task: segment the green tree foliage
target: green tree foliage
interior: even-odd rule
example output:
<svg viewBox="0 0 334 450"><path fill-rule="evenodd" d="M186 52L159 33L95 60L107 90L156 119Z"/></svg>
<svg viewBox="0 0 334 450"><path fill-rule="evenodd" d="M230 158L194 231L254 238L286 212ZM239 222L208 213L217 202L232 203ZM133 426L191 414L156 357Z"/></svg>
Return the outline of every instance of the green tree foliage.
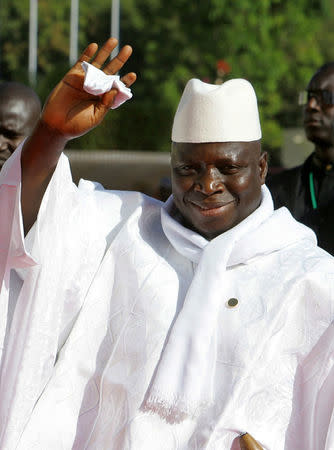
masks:
<svg viewBox="0 0 334 450"><path fill-rule="evenodd" d="M27 72L28 62L28 44L29 22L29 2L27 1L21 3L20 0L7 0L1 3L0 14L0 77L4 80L15 80L23 82L27 82L28 78Z"/></svg>
<svg viewBox="0 0 334 450"><path fill-rule="evenodd" d="M323 56L322 62L334 61L334 7L334 2L331 0L323 0L323 10L326 16L326 20L321 23L321 26L316 34L315 39L319 42L322 58Z"/></svg>
<svg viewBox="0 0 334 450"><path fill-rule="evenodd" d="M233 70L224 78L241 77L249 79L255 87L259 101L263 131L263 146L274 154L281 144L281 127L298 125L300 113L297 104L298 91L304 88L315 69L327 59L333 59L332 52L334 12L330 0L296 0L292 2L284 0L237 0L208 0L204 1L174 0L121 0L121 43L130 43L135 49L128 67L138 73L138 81L133 88L135 99L109 115L103 126L72 144L75 148L121 148L155 150L168 150L172 120L179 98L187 80L193 76L214 83L217 77L217 60L227 60ZM37 90L43 98L68 67L70 1L61 0L54 2L39 0L39 69ZM27 81L28 29L29 0L3 0L1 15L1 78ZM110 33L110 0L80 1L80 49L89 41L103 42Z"/></svg>

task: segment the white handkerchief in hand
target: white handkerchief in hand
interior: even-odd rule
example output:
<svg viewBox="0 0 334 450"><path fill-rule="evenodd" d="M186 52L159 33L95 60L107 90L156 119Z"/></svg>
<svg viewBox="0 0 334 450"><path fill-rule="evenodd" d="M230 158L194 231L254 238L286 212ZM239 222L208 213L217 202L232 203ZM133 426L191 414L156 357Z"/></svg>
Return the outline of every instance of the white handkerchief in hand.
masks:
<svg viewBox="0 0 334 450"><path fill-rule="evenodd" d="M85 78L83 87L85 91L93 95L101 95L107 92L113 88L117 89L118 91L111 108L115 109L126 101L132 98L132 94L131 89L127 88L118 75L108 75L94 66L86 62L81 63L83 69L85 72Z"/></svg>

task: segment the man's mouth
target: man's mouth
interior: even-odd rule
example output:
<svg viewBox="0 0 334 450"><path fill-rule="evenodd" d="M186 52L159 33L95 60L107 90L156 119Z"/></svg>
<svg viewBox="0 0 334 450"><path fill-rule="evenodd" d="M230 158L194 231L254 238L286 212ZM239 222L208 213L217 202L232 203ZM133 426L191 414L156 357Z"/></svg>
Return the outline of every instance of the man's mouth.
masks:
<svg viewBox="0 0 334 450"><path fill-rule="evenodd" d="M235 202L235 199L232 199L232 200L224 202L190 202L191 204L201 215L206 216L212 216L219 215L224 211L225 207Z"/></svg>
<svg viewBox="0 0 334 450"><path fill-rule="evenodd" d="M319 126L322 122L320 118L313 117L309 117L304 120L304 125L307 126Z"/></svg>

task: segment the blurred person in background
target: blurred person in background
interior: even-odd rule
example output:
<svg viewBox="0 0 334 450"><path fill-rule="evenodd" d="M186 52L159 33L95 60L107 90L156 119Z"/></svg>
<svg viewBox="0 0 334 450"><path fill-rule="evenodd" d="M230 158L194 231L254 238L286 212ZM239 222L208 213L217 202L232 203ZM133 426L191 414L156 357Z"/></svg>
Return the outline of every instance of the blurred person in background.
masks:
<svg viewBox="0 0 334 450"><path fill-rule="evenodd" d="M271 176L267 183L273 197L275 208L286 206L297 220L312 228L318 237L318 245L330 253L334 255L334 61L320 67L312 77L303 96L300 100L304 105L304 127L307 139L314 144L314 151L305 161L302 165L292 168Z"/></svg>
<svg viewBox="0 0 334 450"><path fill-rule="evenodd" d="M41 109L41 103L38 96L33 89L23 84L16 82L4 82L0 84L0 170L5 162L10 156L22 141L26 137L30 135L40 115Z"/></svg>

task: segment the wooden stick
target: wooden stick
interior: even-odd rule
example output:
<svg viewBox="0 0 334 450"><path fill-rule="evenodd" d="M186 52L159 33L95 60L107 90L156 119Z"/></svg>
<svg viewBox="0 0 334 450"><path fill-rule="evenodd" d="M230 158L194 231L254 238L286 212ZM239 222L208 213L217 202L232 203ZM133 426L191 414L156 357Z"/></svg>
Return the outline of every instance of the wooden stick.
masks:
<svg viewBox="0 0 334 450"><path fill-rule="evenodd" d="M240 435L239 439L240 449L243 450L263 450L262 446L260 446L256 440L248 433L243 433L245 434Z"/></svg>

